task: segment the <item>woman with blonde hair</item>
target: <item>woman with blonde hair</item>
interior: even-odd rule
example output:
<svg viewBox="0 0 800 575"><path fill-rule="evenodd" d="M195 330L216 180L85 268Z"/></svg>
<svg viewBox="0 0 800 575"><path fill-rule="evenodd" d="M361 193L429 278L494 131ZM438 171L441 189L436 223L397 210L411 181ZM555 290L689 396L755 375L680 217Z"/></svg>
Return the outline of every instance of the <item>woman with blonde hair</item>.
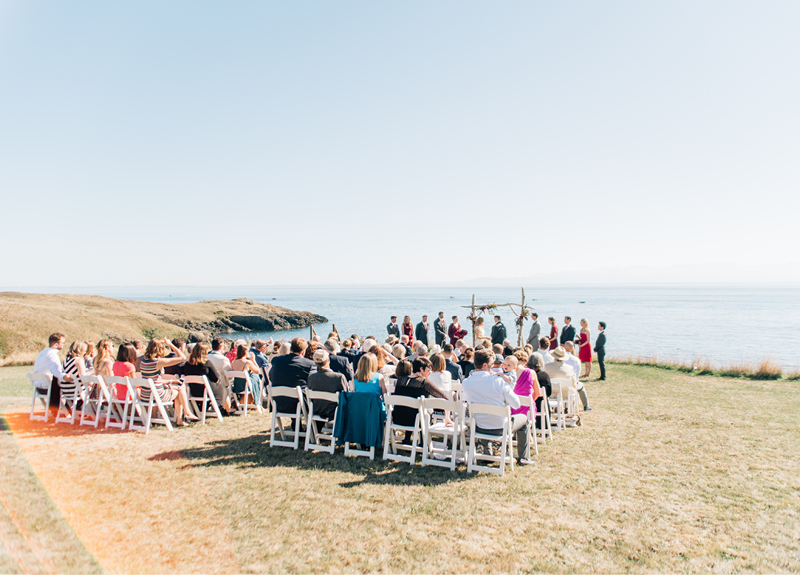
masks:
<svg viewBox="0 0 800 575"><path fill-rule="evenodd" d="M186 391L179 380L163 381L163 367L176 365L186 361L185 354L167 338L151 339L141 359L139 367L142 378L152 380L156 391L162 401L174 401L177 426L189 426L184 420L184 413L187 420L198 421L197 417L191 415ZM144 402L150 400L151 391L149 387L141 386L141 398ZM176 356L167 358L167 345Z"/></svg>
<svg viewBox="0 0 800 575"><path fill-rule="evenodd" d="M590 342L590 329L587 321L585 318L580 320L581 329L580 331L579 338L576 342L579 347L578 353L578 357L585 367L585 373L580 376L583 377L588 378L590 374L593 359L591 343Z"/></svg>
<svg viewBox="0 0 800 575"><path fill-rule="evenodd" d="M404 318L402 326L402 334L408 336L408 344L412 347L414 340L414 327L411 321L410 316L406 315Z"/></svg>
<svg viewBox="0 0 800 575"><path fill-rule="evenodd" d="M113 342L109 339L101 339L97 345L97 353L94 359L93 364L94 374L102 376L110 376L114 375L113 370L114 359L113 356L114 347Z"/></svg>
<svg viewBox="0 0 800 575"><path fill-rule="evenodd" d="M380 345L373 345L370 349L368 353L372 353L376 356L377 364L377 371L386 377L393 377L395 372L398 361L394 356L389 353Z"/></svg>
<svg viewBox="0 0 800 575"><path fill-rule="evenodd" d="M378 361L377 356L373 353L365 353L359 360L354 379L354 392L373 393L382 397L387 392L384 375L378 372Z"/></svg>
<svg viewBox="0 0 800 575"><path fill-rule="evenodd" d="M95 356L95 345L91 342L86 342L86 350L83 357L87 375L88 374L92 374L94 369L93 365L93 361Z"/></svg>

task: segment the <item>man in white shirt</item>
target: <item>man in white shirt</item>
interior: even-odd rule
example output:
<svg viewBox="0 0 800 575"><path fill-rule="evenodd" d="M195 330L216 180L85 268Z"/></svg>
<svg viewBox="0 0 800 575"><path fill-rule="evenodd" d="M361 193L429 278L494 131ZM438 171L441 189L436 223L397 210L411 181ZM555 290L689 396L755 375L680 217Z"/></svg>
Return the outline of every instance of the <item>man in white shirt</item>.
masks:
<svg viewBox="0 0 800 575"><path fill-rule="evenodd" d="M552 356L555 361L551 364L545 365L544 369L551 378L560 378L564 379L574 377L575 388L578 392L585 411L593 410L588 404L588 399L583 382L579 380L580 368L580 362L566 350L567 345L560 346L553 350ZM573 349L571 342L566 343Z"/></svg>
<svg viewBox="0 0 800 575"><path fill-rule="evenodd" d="M229 359L221 352L223 344L222 340L216 338L211 341L212 350L209 352L207 357L208 361L212 366L220 382L224 384L226 380L224 372L231 369L231 364Z"/></svg>
<svg viewBox="0 0 800 575"><path fill-rule="evenodd" d="M542 360L542 364L543 366L554 361L552 356L549 352L549 345L550 343L548 338L542 337L538 342L539 349L531 355L538 355Z"/></svg>
<svg viewBox="0 0 800 575"><path fill-rule="evenodd" d="M60 390L59 381L72 382L72 377L68 374L64 373L59 353L63 349L65 342L65 336L60 333L55 333L49 336L49 346L41 351L37 356L33 368L34 373L44 374L52 376L53 380L51 385L50 404L51 407L58 407L60 398ZM43 386L36 386L40 389L47 389Z"/></svg>
<svg viewBox="0 0 800 575"><path fill-rule="evenodd" d="M513 387L505 382L502 378L491 373L492 366L494 359L494 354L488 350L477 350L473 360L476 369L462 382L465 399L471 403L481 403L503 407L507 405L513 409L521 406L519 399L513 391ZM517 444L517 453L520 464L532 463L529 459L528 428L529 423L526 415L522 414L512 415L511 430L516 434ZM477 433L502 436L503 417L484 414L474 414Z"/></svg>

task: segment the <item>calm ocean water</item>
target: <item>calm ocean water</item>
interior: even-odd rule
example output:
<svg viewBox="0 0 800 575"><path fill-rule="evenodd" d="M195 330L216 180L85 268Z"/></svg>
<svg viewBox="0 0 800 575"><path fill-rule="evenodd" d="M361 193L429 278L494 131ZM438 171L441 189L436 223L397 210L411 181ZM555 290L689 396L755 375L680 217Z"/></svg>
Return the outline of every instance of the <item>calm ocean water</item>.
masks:
<svg viewBox="0 0 800 575"><path fill-rule="evenodd" d="M581 318L588 318L594 342L598 320L607 322L607 352L611 357L648 356L689 361L695 358L706 358L716 363L755 362L770 357L790 370L800 370L800 286L765 286L657 285L646 286L526 287L526 298L543 319L554 315L560 330L565 315L571 315L576 326ZM520 300L520 288L414 287L352 286L348 287L248 287L241 288L199 287L152 287L19 289L23 291L45 291L53 293L86 293L146 301L183 302L244 297L293 309L312 311L331 320L314 328L324 338L334 323L342 336L351 334L385 336L390 315L410 315L415 325L426 312L431 323L439 311L445 311L445 318L458 314L469 331L468 307L474 292L477 304L515 302ZM260 336L289 339L297 335L308 336L309 328L297 330L247 335L248 339ZM516 337L513 313L501 307L499 311L513 341Z"/></svg>

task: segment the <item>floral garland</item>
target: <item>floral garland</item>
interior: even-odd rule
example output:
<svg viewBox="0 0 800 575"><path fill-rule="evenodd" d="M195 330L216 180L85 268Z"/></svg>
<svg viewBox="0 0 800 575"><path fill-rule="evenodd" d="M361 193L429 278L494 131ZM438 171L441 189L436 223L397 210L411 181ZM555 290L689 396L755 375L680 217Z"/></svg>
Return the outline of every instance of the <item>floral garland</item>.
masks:
<svg viewBox="0 0 800 575"><path fill-rule="evenodd" d="M466 318L474 325L478 318L486 312L494 312L498 306L494 302L490 304L486 304L477 308L479 310L477 315L472 313Z"/></svg>

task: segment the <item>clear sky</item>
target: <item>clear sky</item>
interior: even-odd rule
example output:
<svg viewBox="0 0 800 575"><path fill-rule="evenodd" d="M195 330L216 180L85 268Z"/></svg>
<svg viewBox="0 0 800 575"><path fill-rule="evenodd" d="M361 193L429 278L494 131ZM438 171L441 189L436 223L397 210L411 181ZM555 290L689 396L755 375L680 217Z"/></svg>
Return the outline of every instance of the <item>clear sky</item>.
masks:
<svg viewBox="0 0 800 575"><path fill-rule="evenodd" d="M706 264L781 264L798 261L800 191L800 1L746 1L379 2L0 1L0 240L3 246L0 286L163 284L240 285L446 281L622 267Z"/></svg>

